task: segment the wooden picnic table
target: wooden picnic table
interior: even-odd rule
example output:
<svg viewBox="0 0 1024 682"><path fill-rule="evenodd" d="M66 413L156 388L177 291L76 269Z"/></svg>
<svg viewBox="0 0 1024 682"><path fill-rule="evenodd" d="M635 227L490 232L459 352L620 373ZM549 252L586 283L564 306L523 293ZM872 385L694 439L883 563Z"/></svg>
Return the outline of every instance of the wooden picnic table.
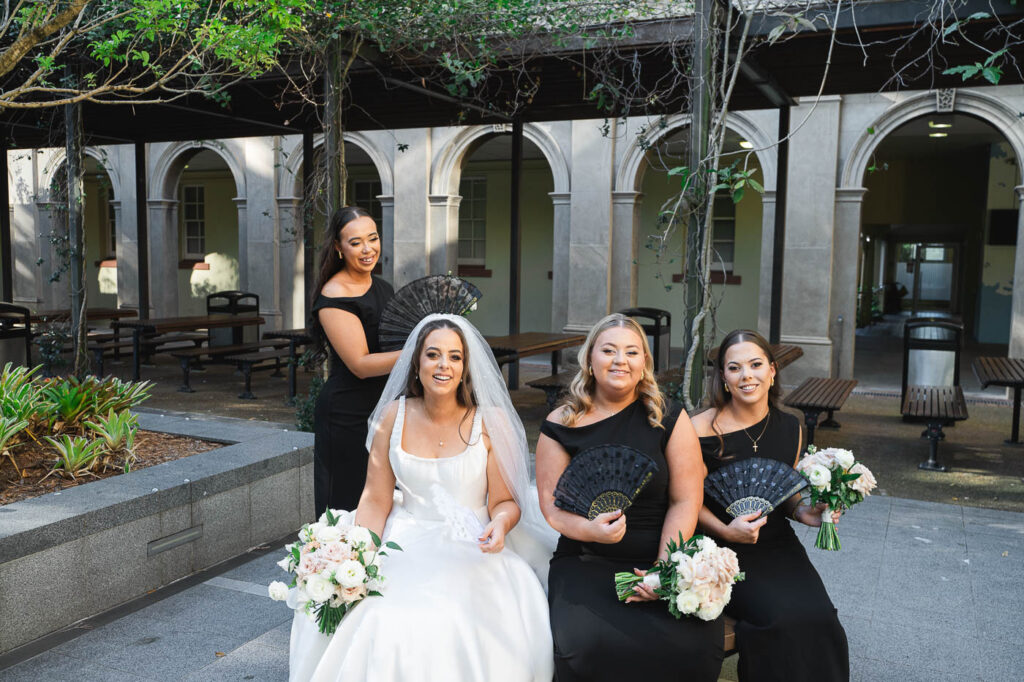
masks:
<svg viewBox="0 0 1024 682"><path fill-rule="evenodd" d="M1014 389L1011 435L1010 439L1003 442L1013 445L1021 445L1019 438L1019 425L1021 408L1022 390L1024 386L1024 359L997 357L977 357L972 364L972 368L982 387L995 386L1001 386Z"/></svg>
<svg viewBox="0 0 1024 682"><path fill-rule="evenodd" d="M127 308L86 308L86 321L105 320L115 321L124 318L138 317L138 310ZM37 311L31 314L30 319L33 324L71 319L71 310L66 308Z"/></svg>
<svg viewBox="0 0 1024 682"><path fill-rule="evenodd" d="M501 336L487 336L486 340L492 351L499 365L510 364L508 383L510 390L516 390L518 386L518 360L524 357L551 352L551 375L558 374L558 350L582 345L586 339L586 334L571 333L523 332L516 334Z"/></svg>
<svg viewBox="0 0 1024 682"><path fill-rule="evenodd" d="M163 334L173 332L188 332L218 328L233 328L264 324L264 318L257 316L200 316L161 318L142 320L114 320L111 325L115 332L121 329L131 329L133 346L133 380L138 381L140 376L142 338L147 335Z"/></svg>
<svg viewBox="0 0 1024 682"><path fill-rule="evenodd" d="M297 377L298 347L311 344L312 339L305 327L297 329L279 330L268 331L263 334L263 339L286 339L289 343L288 390L288 404L294 404L297 392Z"/></svg>

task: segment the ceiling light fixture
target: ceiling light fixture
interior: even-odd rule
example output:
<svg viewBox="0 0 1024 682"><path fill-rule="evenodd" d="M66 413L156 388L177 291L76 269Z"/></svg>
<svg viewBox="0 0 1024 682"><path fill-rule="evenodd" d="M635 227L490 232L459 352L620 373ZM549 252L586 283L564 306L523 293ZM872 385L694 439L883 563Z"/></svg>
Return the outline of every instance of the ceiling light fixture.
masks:
<svg viewBox="0 0 1024 682"><path fill-rule="evenodd" d="M753 148L753 144L747 140L743 140L739 142L739 146L744 149L751 149Z"/></svg>
<svg viewBox="0 0 1024 682"><path fill-rule="evenodd" d="M928 121L928 128L939 129L951 128L953 124L951 123L937 123L933 121Z"/></svg>
<svg viewBox="0 0 1024 682"><path fill-rule="evenodd" d="M944 132L937 132L933 133L929 133L928 137L935 138L944 138L948 136L948 134Z"/></svg>

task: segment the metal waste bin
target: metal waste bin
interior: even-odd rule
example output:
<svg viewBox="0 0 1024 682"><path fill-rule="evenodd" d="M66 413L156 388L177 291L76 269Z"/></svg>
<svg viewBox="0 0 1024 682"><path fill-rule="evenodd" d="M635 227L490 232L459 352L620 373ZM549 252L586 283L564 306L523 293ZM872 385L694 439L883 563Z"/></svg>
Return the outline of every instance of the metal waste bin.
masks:
<svg viewBox="0 0 1024 682"><path fill-rule="evenodd" d="M671 315L667 310L645 307L621 309L620 313L636 319L647 335L653 358L654 371L658 372L667 369L669 365ZM645 319L650 320L649 324Z"/></svg>
<svg viewBox="0 0 1024 682"><path fill-rule="evenodd" d="M207 315L212 317L248 315L254 316L259 314L259 296L253 293L231 290L218 292L207 295L206 303ZM243 327L209 329L209 343L211 347L220 346L236 345L259 340L259 325L248 325Z"/></svg>

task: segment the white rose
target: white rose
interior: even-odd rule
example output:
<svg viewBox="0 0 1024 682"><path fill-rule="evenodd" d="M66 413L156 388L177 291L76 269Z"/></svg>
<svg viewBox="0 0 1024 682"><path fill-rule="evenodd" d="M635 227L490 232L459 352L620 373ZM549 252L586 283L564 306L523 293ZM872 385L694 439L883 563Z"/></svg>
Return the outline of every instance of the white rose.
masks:
<svg viewBox="0 0 1024 682"><path fill-rule="evenodd" d="M281 581L272 581L268 588L268 592L271 599L275 601L283 601L287 599L289 587Z"/></svg>
<svg viewBox="0 0 1024 682"><path fill-rule="evenodd" d="M703 552L707 551L711 551L717 548L716 543L710 538L706 536L701 536L697 541L699 551Z"/></svg>
<svg viewBox="0 0 1024 682"><path fill-rule="evenodd" d="M688 586L693 581L694 573L694 562L693 558L687 555L683 554L683 556L677 563L677 576L679 581Z"/></svg>
<svg viewBox="0 0 1024 682"><path fill-rule="evenodd" d="M679 611L685 615L692 614L697 611L700 606L700 599L695 593L689 590L684 590L677 595L676 600L676 605Z"/></svg>
<svg viewBox="0 0 1024 682"><path fill-rule="evenodd" d="M841 466L844 471L849 469L855 464L855 457L851 451L843 449L836 449L834 455L836 462Z"/></svg>
<svg viewBox="0 0 1024 682"><path fill-rule="evenodd" d="M644 576L643 581L644 584L654 590L661 589L661 583L660 574L656 572L650 572Z"/></svg>
<svg viewBox="0 0 1024 682"><path fill-rule="evenodd" d="M704 621L712 621L718 618L721 614L725 605L725 600L718 600L702 606L697 613L697 616Z"/></svg>
<svg viewBox="0 0 1024 682"><path fill-rule="evenodd" d="M360 526L353 526L348 533L348 542L354 547L362 546L366 547L370 546L372 542L372 538L368 529Z"/></svg>
<svg viewBox="0 0 1024 682"><path fill-rule="evenodd" d="M867 497L876 486L877 482L871 471L867 467L862 464L858 463L851 468L849 473L854 474L861 474L858 478L849 483L849 487L855 491Z"/></svg>
<svg viewBox="0 0 1024 682"><path fill-rule="evenodd" d="M309 542L318 536L319 532L322 528L326 527L326 523L317 522L312 524L307 524L300 533L300 539L304 542Z"/></svg>
<svg viewBox="0 0 1024 682"><path fill-rule="evenodd" d="M364 567L357 561L349 560L342 563L334 574L335 581L344 588L351 588L361 586L365 580L366 574Z"/></svg>
<svg viewBox="0 0 1024 682"><path fill-rule="evenodd" d="M318 528L316 534L316 539L323 544L335 542L339 541L342 536L342 529L338 526L332 526L326 525Z"/></svg>
<svg viewBox="0 0 1024 682"><path fill-rule="evenodd" d="M824 466L816 464L811 466L807 472L807 477L811 485L815 488L821 490L825 490L829 488L832 476L831 471Z"/></svg>
<svg viewBox="0 0 1024 682"><path fill-rule="evenodd" d="M306 579L305 590L311 600L315 602L323 602L328 600L334 595L334 586L326 577L315 572Z"/></svg>
<svg viewBox="0 0 1024 682"><path fill-rule="evenodd" d="M688 556L686 554L680 551L676 551L671 554L669 558L672 563L678 564L682 561L684 556Z"/></svg>
<svg viewBox="0 0 1024 682"><path fill-rule="evenodd" d="M814 456L817 460L818 463L830 469L835 468L836 460L835 455L838 449L832 448L825 448L827 449L818 450Z"/></svg>
<svg viewBox="0 0 1024 682"><path fill-rule="evenodd" d="M280 561L276 563L282 570L286 571L290 571L291 564L292 558L291 556L287 556Z"/></svg>

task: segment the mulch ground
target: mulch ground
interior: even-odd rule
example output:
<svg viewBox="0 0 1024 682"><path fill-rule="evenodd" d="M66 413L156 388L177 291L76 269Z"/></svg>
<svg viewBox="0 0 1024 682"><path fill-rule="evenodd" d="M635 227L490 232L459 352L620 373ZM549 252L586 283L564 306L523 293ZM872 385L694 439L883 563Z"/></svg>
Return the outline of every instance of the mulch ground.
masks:
<svg viewBox="0 0 1024 682"><path fill-rule="evenodd" d="M65 477L58 473L51 473L56 456L51 447L30 442L14 448L13 454L22 473L20 477L8 457L0 458L0 506L72 487L100 479L123 474L118 468L74 478ZM130 467L132 471L222 447L222 444L190 438L140 430L136 433L135 444L136 459Z"/></svg>

